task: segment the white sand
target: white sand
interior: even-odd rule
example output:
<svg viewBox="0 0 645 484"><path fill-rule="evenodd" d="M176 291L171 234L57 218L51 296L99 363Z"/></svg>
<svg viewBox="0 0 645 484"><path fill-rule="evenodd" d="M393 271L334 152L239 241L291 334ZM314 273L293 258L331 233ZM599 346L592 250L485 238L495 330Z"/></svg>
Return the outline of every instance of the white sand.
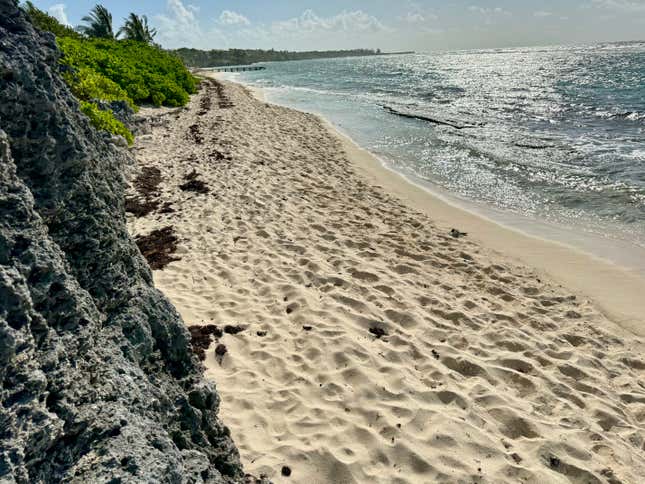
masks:
<svg viewBox="0 0 645 484"><path fill-rule="evenodd" d="M214 94L205 89L188 107L137 141L137 158L142 166L157 166L163 173L163 200L172 202L175 213L130 220L135 235L172 224L180 238L179 261L154 274L156 284L169 296L188 324L240 324L246 331L221 338L228 350L220 366L209 348L205 372L216 381L222 399L221 417L231 430L248 472L268 475L275 483L588 482L640 483L645 475L645 353L643 341L629 332L645 326L637 310L645 298L619 298L621 271L591 272L583 266L606 267L562 246L562 259L545 257L552 244L529 239L449 206L404 182L345 140L339 139L315 116L259 102L239 85L225 83L225 91L235 107L220 109L215 98L211 109L199 116L201 98ZM210 188L210 194L183 193L178 187L193 169ZM567 262L572 283L565 289L545 277ZM491 250L504 245L513 259L534 260L539 273ZM580 296L579 291L615 295L598 304ZM453 239L448 233L453 226L470 233L467 238ZM193 124L205 141L198 145L188 131ZM377 340L368 329L382 328L389 334ZM279 475L283 464L293 469L289 479ZM232 157L219 161L214 150Z"/></svg>

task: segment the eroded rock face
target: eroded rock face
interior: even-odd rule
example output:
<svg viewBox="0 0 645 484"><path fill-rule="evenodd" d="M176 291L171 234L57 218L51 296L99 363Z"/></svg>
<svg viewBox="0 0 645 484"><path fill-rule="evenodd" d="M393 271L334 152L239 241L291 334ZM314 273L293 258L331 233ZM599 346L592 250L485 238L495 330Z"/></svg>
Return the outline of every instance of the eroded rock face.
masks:
<svg viewBox="0 0 645 484"><path fill-rule="evenodd" d="M0 0L0 253L0 482L240 482L245 480L236 449L227 429L217 420L218 397L214 387L203 380L201 366L190 350L190 336L175 309L153 286L150 270L126 231L122 173L131 158L90 126L58 74L58 53L53 35L36 32L12 0Z"/></svg>

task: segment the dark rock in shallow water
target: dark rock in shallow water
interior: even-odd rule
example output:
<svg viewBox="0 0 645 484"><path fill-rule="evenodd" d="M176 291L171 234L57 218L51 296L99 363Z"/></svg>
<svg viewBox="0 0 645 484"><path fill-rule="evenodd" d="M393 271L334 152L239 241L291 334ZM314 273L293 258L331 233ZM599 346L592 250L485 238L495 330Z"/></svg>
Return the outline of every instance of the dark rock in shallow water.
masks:
<svg viewBox="0 0 645 484"><path fill-rule="evenodd" d="M190 350L190 336L174 307L153 287L150 269L126 230L123 195L125 165L131 163L126 150L113 146L89 124L58 74L58 53L53 35L35 32L12 0L0 0L0 128L0 141L0 482L164 482L168 483L197 482L231 483L252 480L244 475L237 451L228 431L217 419L219 398L213 385L203 380L201 364Z"/></svg>

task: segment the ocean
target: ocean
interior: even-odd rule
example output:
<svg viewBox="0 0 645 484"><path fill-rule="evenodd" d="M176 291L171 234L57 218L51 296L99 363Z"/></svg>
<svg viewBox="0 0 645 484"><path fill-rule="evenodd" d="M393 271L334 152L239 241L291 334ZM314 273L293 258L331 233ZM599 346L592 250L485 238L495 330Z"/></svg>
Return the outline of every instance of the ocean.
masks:
<svg viewBox="0 0 645 484"><path fill-rule="evenodd" d="M568 241L573 233L609 241L605 247L645 247L645 42L588 45L459 51L439 53L268 63L265 70L235 74L236 80L263 88L269 101L322 115L362 146L378 156L387 166L459 204L538 235L548 227Z"/></svg>

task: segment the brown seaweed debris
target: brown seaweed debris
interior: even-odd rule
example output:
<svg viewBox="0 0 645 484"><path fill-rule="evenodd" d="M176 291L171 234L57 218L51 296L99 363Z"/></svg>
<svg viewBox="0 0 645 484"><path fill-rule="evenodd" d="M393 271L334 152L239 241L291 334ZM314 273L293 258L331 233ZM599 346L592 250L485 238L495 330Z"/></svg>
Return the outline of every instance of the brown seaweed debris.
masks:
<svg viewBox="0 0 645 484"><path fill-rule="evenodd" d="M379 339L383 337L388 335L387 331L385 329L378 326L373 326L369 328L369 332L377 338L375 339Z"/></svg>
<svg viewBox="0 0 645 484"><path fill-rule="evenodd" d="M162 214L166 214L175 213L176 211L172 206L172 202L165 202L162 206L158 213Z"/></svg>
<svg viewBox="0 0 645 484"><path fill-rule="evenodd" d="M191 342L193 349L193 351L201 361L204 361L206 357L206 351L212 342L213 337L218 338L222 337L223 333L219 327L212 324L202 326L191 326L188 328L191 335Z"/></svg>
<svg viewBox="0 0 645 484"><path fill-rule="evenodd" d="M189 191L197 193L206 194L210 191L208 187L205 182L199 179L199 175L194 169L192 172L184 176L185 183L178 187L183 191Z"/></svg>
<svg viewBox="0 0 645 484"><path fill-rule="evenodd" d="M225 154L221 152L216 149L214 149L211 153L210 155L211 159L215 159L217 161L224 160L231 161L232 159L231 155L229 154Z"/></svg>
<svg viewBox="0 0 645 484"><path fill-rule="evenodd" d="M155 167L142 167L141 173L135 178L134 185L140 195L146 197L159 196L159 186L162 180L161 171Z"/></svg>
<svg viewBox="0 0 645 484"><path fill-rule="evenodd" d="M146 259L152 270L159 270L165 268L170 262L181 260L173 255L177 249L178 240L175 234L173 226L168 226L159 230L156 230L145 236L136 236L135 241L142 254Z"/></svg>
<svg viewBox="0 0 645 484"><path fill-rule="evenodd" d="M219 81L211 80L212 85L214 86L218 97L219 98L218 105L220 109L224 109L234 107L234 104L230 100L226 94L225 94L223 85Z"/></svg>
<svg viewBox="0 0 645 484"><path fill-rule="evenodd" d="M143 217L155 211L159 207L160 203L157 199L159 195L159 186L162 181L161 171L157 168L153 167L143 167L140 174L135 179L133 184L138 194L136 197L130 197L125 200L125 210L137 217Z"/></svg>
<svg viewBox="0 0 645 484"><path fill-rule="evenodd" d="M227 347L223 344L218 344L218 345L215 350L215 357L219 364L222 365L223 359L227 352L228 352Z"/></svg>
<svg viewBox="0 0 645 484"><path fill-rule="evenodd" d="M199 127L197 124L192 124L194 125L189 126L189 131L188 136L187 134L188 139L192 139L196 144L203 144L204 140Z"/></svg>
<svg viewBox="0 0 645 484"><path fill-rule="evenodd" d="M244 328L238 325L227 325L224 327L224 331L226 334L235 335L239 334L239 333L244 331Z"/></svg>
<svg viewBox="0 0 645 484"><path fill-rule="evenodd" d="M200 110L197 114L200 116L207 114L211 109L212 105L212 101L211 97L213 90L210 83L205 82L204 84L208 84L208 87L203 95L200 100Z"/></svg>
<svg viewBox="0 0 645 484"><path fill-rule="evenodd" d="M159 200L142 200L137 197L130 197L125 199L125 208L126 212L133 214L137 218L143 217L153 212L158 208L159 204Z"/></svg>

